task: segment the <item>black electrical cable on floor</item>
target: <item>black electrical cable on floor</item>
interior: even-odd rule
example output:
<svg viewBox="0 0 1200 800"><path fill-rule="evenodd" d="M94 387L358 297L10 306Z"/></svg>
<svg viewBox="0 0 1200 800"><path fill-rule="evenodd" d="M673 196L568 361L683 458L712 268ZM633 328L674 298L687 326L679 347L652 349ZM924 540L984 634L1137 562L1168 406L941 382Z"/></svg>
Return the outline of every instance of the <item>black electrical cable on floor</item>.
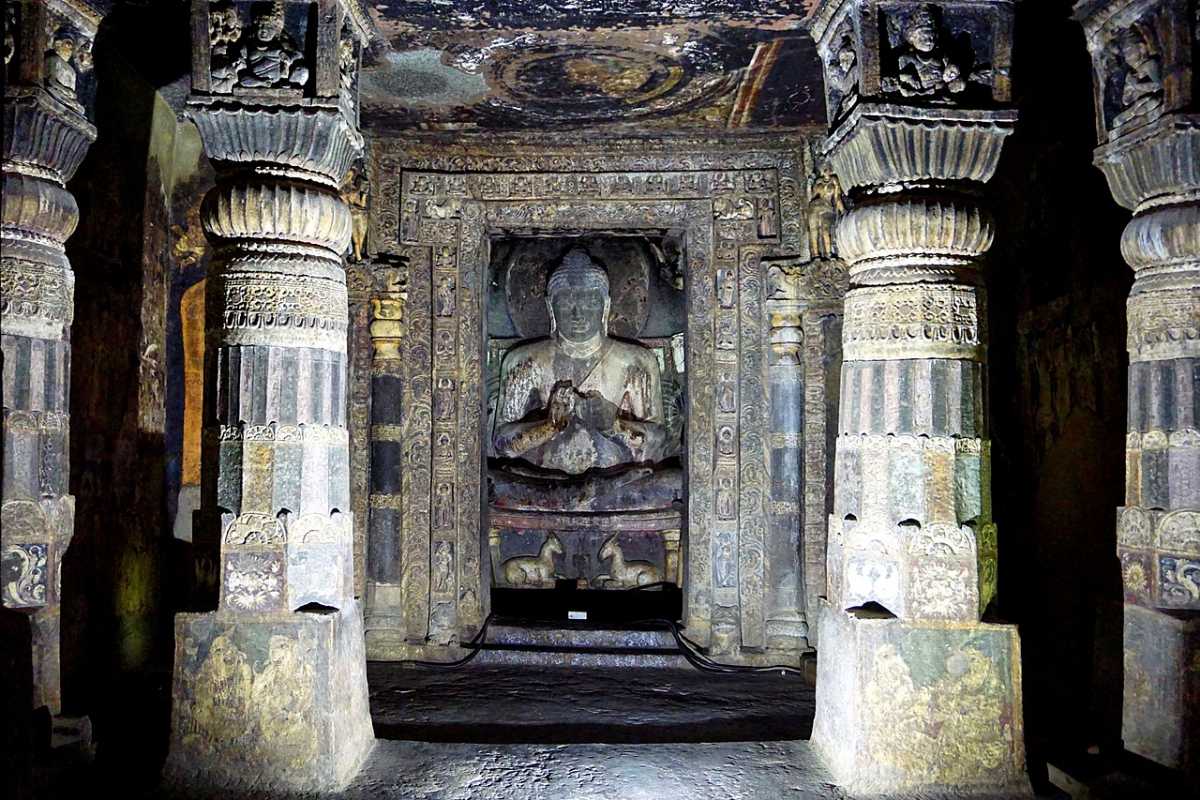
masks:
<svg viewBox="0 0 1200 800"><path fill-rule="evenodd" d="M470 642L461 646L471 651L463 657L453 661L444 662L421 660L403 660L398 663L434 669L454 669L464 666L477 656L483 648L487 630L493 618L493 613L489 613L485 619L480 629Z"/></svg>
<svg viewBox="0 0 1200 800"><path fill-rule="evenodd" d="M662 617L655 617L636 621L629 624L642 625L652 623L661 624L668 627L676 641L677 647L690 665L701 671L723 674L738 674L779 672L804 677L805 673L798 668L788 665L759 666L718 663L702 653L699 646L683 635L681 627L675 620ZM634 588L650 588L648 586Z"/></svg>

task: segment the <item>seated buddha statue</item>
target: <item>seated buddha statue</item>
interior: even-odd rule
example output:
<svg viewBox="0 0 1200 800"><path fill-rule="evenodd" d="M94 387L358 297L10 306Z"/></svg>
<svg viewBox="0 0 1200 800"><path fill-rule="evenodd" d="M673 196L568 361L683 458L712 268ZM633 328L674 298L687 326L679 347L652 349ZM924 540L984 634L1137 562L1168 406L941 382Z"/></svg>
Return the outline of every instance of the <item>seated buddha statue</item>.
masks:
<svg viewBox="0 0 1200 800"><path fill-rule="evenodd" d="M654 352L638 343L614 339L607 334L611 302L607 272L580 248L570 250L548 280L546 295L551 323L551 337L524 342L511 349L502 361L494 438L495 452L506 461L491 470L493 504L501 508L556 511L609 511L663 509L681 497L682 475L679 467L664 463L678 454L678 441L671 441L664 418L660 368Z"/></svg>

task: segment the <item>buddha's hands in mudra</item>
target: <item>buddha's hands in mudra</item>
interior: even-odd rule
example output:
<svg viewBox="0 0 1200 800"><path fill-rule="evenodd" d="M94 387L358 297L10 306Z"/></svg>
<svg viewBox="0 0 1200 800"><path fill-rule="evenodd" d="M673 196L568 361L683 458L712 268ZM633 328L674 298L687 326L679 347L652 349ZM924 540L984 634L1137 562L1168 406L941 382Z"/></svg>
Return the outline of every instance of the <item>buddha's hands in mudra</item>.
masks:
<svg viewBox="0 0 1200 800"><path fill-rule="evenodd" d="M575 413L578 393L569 382L562 382L555 386L551 393L548 409L548 417L555 430L562 431L568 426Z"/></svg>

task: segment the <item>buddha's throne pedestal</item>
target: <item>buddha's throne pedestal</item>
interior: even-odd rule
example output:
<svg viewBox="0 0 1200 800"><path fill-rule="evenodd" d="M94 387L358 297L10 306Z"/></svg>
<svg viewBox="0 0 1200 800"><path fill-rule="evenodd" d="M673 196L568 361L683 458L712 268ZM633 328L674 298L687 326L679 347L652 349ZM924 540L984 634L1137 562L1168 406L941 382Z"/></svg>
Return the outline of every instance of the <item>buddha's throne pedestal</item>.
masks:
<svg viewBox="0 0 1200 800"><path fill-rule="evenodd" d="M490 509L489 544L492 566L493 585L517 588L552 588L556 579L573 579L596 589L621 589L658 582L681 584L682 517L680 509L602 513L566 513L494 508ZM546 569L537 569L540 558Z"/></svg>

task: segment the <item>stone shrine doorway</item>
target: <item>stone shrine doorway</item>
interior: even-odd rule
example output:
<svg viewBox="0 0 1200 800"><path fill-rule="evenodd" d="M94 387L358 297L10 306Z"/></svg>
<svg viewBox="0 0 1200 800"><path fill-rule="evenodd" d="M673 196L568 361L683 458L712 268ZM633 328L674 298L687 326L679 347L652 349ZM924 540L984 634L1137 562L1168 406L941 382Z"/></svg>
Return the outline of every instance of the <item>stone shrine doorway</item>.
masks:
<svg viewBox="0 0 1200 800"><path fill-rule="evenodd" d="M802 175L808 169L806 152L773 140L769 145L690 156L601 154L579 166L563 153L559 172L515 149L512 157L472 160L380 141L372 163L372 240L377 251L370 300L381 308L371 325L369 428L370 478L365 624L369 659L458 659L492 613L492 587L504 581L546 586L561 576L600 592L662 576L682 588L682 623L689 639L713 655L741 663L776 663L801 657L823 574L832 409L836 407L843 270L804 257ZM623 343L621 365L653 366L658 378L661 410L658 427L678 430L679 489L668 504L570 506L561 504L493 503L490 466L505 353L549 333L544 286L575 245L608 277L611 338ZM540 384L535 406L518 409L509 424L545 408L556 381ZM519 331L509 307L510 286L520 288L518 317L543 315ZM592 514L617 510L629 513L597 532ZM662 330L623 328L635 312ZM605 397L613 417L626 399L624 390ZM650 421L630 394L629 421ZM601 471L658 456L597 463ZM572 384L589 391L587 370L573 375ZM510 282L507 262L520 260Z"/></svg>

